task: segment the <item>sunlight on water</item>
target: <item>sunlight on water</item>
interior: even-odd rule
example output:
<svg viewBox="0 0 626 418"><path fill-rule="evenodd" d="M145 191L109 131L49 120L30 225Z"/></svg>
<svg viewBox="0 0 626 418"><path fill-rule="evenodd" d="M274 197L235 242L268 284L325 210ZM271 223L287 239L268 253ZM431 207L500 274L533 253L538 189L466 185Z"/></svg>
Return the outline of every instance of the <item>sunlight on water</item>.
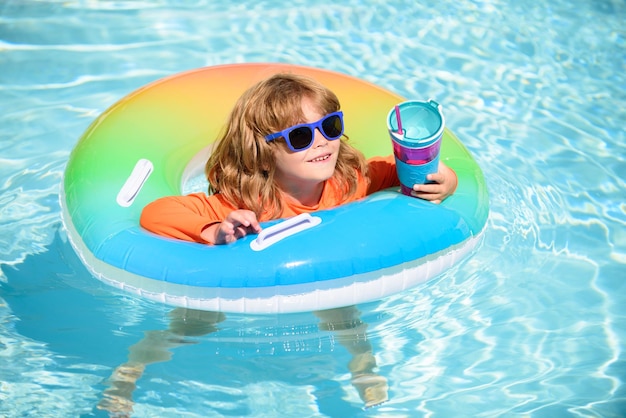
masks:
<svg viewBox="0 0 626 418"><path fill-rule="evenodd" d="M113 371L127 360L129 348L145 338L171 347L158 355L168 357L147 367L133 393L135 416L252 416L256 417L447 416L620 417L626 409L624 353L626 336L626 229L624 127L626 116L626 3L622 0L535 3L498 0L470 0L423 3L398 0L361 2L249 1L231 3L203 1L49 1L11 0L0 3L0 287L0 416L107 416L97 407ZM323 328L329 325L313 313L267 316L229 315L212 323L201 322L196 335L175 339L166 330L177 323L170 309L114 290L91 277L68 243L60 221L58 194L65 164L76 141L94 119L120 98L156 79L197 67L229 63L274 61L322 67L368 80L408 98L438 100L450 126L482 166L489 186L491 211L483 242L472 258L423 286L357 308L343 333ZM389 388L389 402L366 411L349 370L350 362L371 361L370 350ZM185 186L187 191L207 189L205 180L196 177Z"/></svg>

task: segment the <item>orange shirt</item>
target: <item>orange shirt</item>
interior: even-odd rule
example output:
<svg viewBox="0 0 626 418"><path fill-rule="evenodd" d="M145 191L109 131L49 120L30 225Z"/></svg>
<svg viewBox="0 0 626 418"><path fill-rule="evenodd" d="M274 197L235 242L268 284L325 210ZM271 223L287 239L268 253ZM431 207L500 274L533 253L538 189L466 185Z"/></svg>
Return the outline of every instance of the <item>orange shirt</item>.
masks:
<svg viewBox="0 0 626 418"><path fill-rule="evenodd" d="M184 196L174 196L161 198L147 205L143 210L140 220L141 225L146 229L159 235L188 241L205 242L200 236L201 232L209 225L221 221L227 217L229 213L237 209L220 194L208 196L204 193L194 193ZM364 197L377 191L400 184L396 172L394 156L387 157L376 157L368 160L370 183L358 172L358 184L356 193L349 197L344 196L337 182L332 179L326 181L319 203L313 206L305 206L291 200L283 202L283 210L278 218L287 218L303 213L332 208ZM268 220L261 216L260 221Z"/></svg>

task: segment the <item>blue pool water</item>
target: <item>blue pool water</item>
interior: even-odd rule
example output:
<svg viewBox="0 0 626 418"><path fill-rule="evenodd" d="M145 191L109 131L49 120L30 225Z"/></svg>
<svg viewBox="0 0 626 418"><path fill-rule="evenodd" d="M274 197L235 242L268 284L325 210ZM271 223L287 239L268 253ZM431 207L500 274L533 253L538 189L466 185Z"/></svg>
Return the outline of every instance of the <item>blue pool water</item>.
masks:
<svg viewBox="0 0 626 418"><path fill-rule="evenodd" d="M110 377L140 341L162 349L137 381L133 394L135 417L493 417L622 417L626 411L626 146L626 2L622 0L552 1L477 0L407 1L237 1L54 1L6 0L0 3L0 364L0 417L108 416L100 405ZM491 212L483 244L471 259L425 285L378 302L358 306L360 320L349 310L347 327L341 320L325 328L327 320L310 313L275 316L230 315L183 338L167 332L172 309L127 295L101 284L86 271L70 247L60 221L58 193L64 167L74 143L95 117L123 96L155 79L203 65L274 61L322 67L366 79L411 99L433 98L442 104L448 126L462 139L483 168L490 191ZM350 367L370 351L377 363L374 373L388 382L388 402L367 410L351 380Z"/></svg>

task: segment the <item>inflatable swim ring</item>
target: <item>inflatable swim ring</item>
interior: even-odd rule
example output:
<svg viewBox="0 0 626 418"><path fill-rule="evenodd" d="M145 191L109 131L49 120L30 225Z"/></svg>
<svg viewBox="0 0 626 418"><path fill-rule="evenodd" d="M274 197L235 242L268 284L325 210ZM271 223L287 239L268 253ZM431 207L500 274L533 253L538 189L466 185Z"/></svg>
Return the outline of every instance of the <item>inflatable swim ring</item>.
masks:
<svg viewBox="0 0 626 418"><path fill-rule="evenodd" d="M339 96L350 141L368 157L393 153L384 120L391 107L406 99L364 81L334 72L284 64L234 64L198 69L158 80L126 96L99 116L84 133L68 160L61 191L62 216L70 242L86 266L99 279L115 287L169 305L224 312L272 313L308 311L340 307L383 298L431 279L468 256L477 245L488 216L488 197L482 171L459 140L446 129L439 157L455 170L459 180L457 192L440 205L405 196L395 190L379 192L361 201L280 222L268 222L259 236L248 236L231 245L210 246L164 238L145 231L138 224L143 206L161 196L181 194L184 184L201 173L212 145L237 98L253 83L279 71L309 74L330 88Z"/></svg>

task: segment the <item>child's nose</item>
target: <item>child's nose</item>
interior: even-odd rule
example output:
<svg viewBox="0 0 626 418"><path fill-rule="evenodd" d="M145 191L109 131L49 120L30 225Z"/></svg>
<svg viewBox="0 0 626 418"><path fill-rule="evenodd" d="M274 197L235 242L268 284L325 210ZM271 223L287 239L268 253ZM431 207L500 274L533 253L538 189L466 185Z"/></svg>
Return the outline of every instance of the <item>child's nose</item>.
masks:
<svg viewBox="0 0 626 418"><path fill-rule="evenodd" d="M320 129L321 128L315 128L314 132L313 145L314 146L324 145L328 142L327 138L323 135Z"/></svg>

